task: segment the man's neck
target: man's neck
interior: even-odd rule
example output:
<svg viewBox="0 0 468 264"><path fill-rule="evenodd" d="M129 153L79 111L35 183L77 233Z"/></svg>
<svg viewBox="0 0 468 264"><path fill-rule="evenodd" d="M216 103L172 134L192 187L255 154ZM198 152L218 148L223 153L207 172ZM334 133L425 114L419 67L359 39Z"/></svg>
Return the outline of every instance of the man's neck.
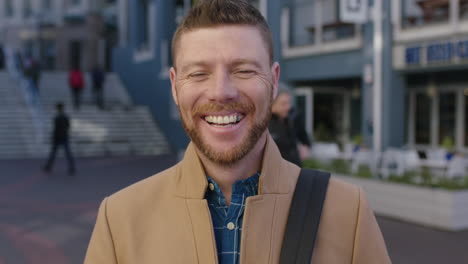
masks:
<svg viewBox="0 0 468 264"><path fill-rule="evenodd" d="M235 164L228 167L215 163L208 159L203 155L199 153L200 158L206 172L219 186L226 200L227 205L229 206L231 199L232 191L232 187L235 182L239 180L245 179L253 175L260 170L265 146L267 138L267 134L266 130L252 150L242 159Z"/></svg>

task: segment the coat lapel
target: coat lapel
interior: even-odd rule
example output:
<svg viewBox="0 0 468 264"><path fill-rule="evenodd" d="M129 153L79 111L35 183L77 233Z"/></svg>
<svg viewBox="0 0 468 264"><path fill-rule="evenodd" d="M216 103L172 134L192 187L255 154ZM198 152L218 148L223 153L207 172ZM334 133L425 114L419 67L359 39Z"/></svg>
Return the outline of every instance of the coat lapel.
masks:
<svg viewBox="0 0 468 264"><path fill-rule="evenodd" d="M212 221L207 202L204 198L207 185L207 180L204 170L195 150L193 143L189 143L182 163L177 173L176 186L176 196L186 199L187 209L191 225L191 230L193 234L194 245L197 253L198 263L203 264L214 264L218 262L217 257L217 253L214 235L214 231Z"/></svg>
<svg viewBox="0 0 468 264"><path fill-rule="evenodd" d="M293 191L300 171L300 168L282 159L279 151L270 136L265 149L259 187L259 195L247 199L244 215L241 246L241 252L240 263L244 264L257 263L255 264L278 263L284 232Z"/></svg>

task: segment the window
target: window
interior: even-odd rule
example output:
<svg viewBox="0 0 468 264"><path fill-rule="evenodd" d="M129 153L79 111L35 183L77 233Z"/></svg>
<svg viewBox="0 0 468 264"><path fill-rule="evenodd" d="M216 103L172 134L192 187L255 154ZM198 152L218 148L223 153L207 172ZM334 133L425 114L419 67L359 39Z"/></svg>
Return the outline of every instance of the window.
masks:
<svg viewBox="0 0 468 264"><path fill-rule="evenodd" d="M81 0L71 0L71 4L72 6L76 6L81 4Z"/></svg>
<svg viewBox="0 0 468 264"><path fill-rule="evenodd" d="M311 0L295 0L290 10L290 31L292 34L290 37L290 42L291 46L301 46L306 45L315 44L315 32L317 27L315 19L315 2Z"/></svg>
<svg viewBox="0 0 468 264"><path fill-rule="evenodd" d="M425 25L429 24L444 23L448 23L449 19L450 9L450 0L402 0L401 4L402 12L402 26L406 28Z"/></svg>
<svg viewBox="0 0 468 264"><path fill-rule="evenodd" d="M10 17L14 16L14 13L13 0L5 0L5 15L6 17Z"/></svg>
<svg viewBox="0 0 468 264"><path fill-rule="evenodd" d="M42 9L47 10L51 9L52 7L51 0L42 0Z"/></svg>
<svg viewBox="0 0 468 264"><path fill-rule="evenodd" d="M431 98L425 93L417 93L416 96L415 119L415 143L418 144L426 144L424 145L430 144L431 120Z"/></svg>
<svg viewBox="0 0 468 264"><path fill-rule="evenodd" d="M355 28L354 24L346 23L341 22L339 18L339 0L328 0L326 1L322 1L322 17L323 15L322 24L323 29L322 40L325 42L333 41L342 39L351 38L355 35Z"/></svg>
<svg viewBox="0 0 468 264"><path fill-rule="evenodd" d="M454 144L455 137L456 109L456 96L455 92L444 92L439 94L439 145L448 140L450 140Z"/></svg>
<svg viewBox="0 0 468 264"><path fill-rule="evenodd" d="M465 88L464 92L465 106L464 124L465 131L464 136L464 142L466 147L468 147L468 88Z"/></svg>
<svg viewBox="0 0 468 264"><path fill-rule="evenodd" d="M291 34L290 39L290 46L296 46L311 45L316 44L317 33L319 29L321 33L320 38L321 42L331 42L339 40L354 38L356 34L356 28L354 24L346 23L342 22L339 17L339 0L294 0L290 8L290 30ZM320 14L321 19L317 19L316 14Z"/></svg>
<svg viewBox="0 0 468 264"><path fill-rule="evenodd" d="M466 19L464 20L468 19L468 0L460 0L459 6L460 4L459 11L460 9L460 14L459 14L461 19Z"/></svg>
<svg viewBox="0 0 468 264"><path fill-rule="evenodd" d="M149 22L150 15L149 0L138 0L138 29L137 46L139 50L145 50L149 49L149 36L150 20Z"/></svg>
<svg viewBox="0 0 468 264"><path fill-rule="evenodd" d="M28 18L32 15L32 11L31 0L24 0L23 13L23 17Z"/></svg>

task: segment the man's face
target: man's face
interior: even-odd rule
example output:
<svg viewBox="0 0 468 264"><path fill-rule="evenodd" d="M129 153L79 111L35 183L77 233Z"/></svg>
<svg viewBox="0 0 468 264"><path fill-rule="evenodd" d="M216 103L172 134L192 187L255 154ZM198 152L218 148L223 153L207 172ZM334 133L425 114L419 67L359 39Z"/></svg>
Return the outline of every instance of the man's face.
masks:
<svg viewBox="0 0 468 264"><path fill-rule="evenodd" d="M272 98L276 95L279 73L279 66L276 62L271 66L266 46L259 32L255 27L247 26L220 26L218 27L197 29L183 34L179 41L175 61L176 68L171 68L171 75L172 93L175 101L178 106L184 128L200 152L210 160L220 165L229 166L242 159L257 143L259 139L265 132L270 118Z"/></svg>

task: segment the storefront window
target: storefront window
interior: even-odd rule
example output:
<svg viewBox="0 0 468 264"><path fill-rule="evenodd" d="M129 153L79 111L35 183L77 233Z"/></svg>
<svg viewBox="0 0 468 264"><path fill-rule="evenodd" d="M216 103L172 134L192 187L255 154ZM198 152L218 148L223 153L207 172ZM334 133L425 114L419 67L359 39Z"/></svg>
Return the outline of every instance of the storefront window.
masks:
<svg viewBox="0 0 468 264"><path fill-rule="evenodd" d="M314 140L318 141L329 142L339 142L344 131L343 126L343 115L344 99L343 95L339 94L332 94L314 93L314 116L313 118L314 122L313 126L314 130Z"/></svg>
<svg viewBox="0 0 468 264"><path fill-rule="evenodd" d="M431 24L440 23L449 23L450 4L450 0L401 0L402 5L402 25L406 28ZM464 3L464 0L460 1Z"/></svg>
<svg viewBox="0 0 468 264"><path fill-rule="evenodd" d="M468 0L460 0L459 5L459 15L461 19L468 19Z"/></svg>
<svg viewBox="0 0 468 264"><path fill-rule="evenodd" d="M139 50L145 50L149 49L149 33L150 35L149 28L150 23L149 19L150 15L149 0L139 0L138 3L138 30L139 28L138 35L138 46Z"/></svg>
<svg viewBox="0 0 468 264"><path fill-rule="evenodd" d="M295 0L290 10L290 32L292 33L290 37L291 46L297 46L310 45L315 43L315 33L317 26L315 23L315 12L314 8L315 4L313 0Z"/></svg>
<svg viewBox="0 0 468 264"><path fill-rule="evenodd" d="M4 6L5 10L5 16L8 17L12 17L14 15L13 0L5 0L5 8Z"/></svg>
<svg viewBox="0 0 468 264"><path fill-rule="evenodd" d="M338 40L349 38L352 38L355 34L355 28L354 24L346 23L341 22L339 18L339 0L330 0L328 1L322 1L322 33L323 31L322 40L326 42Z"/></svg>
<svg viewBox="0 0 468 264"><path fill-rule="evenodd" d="M468 147L468 88L466 88L464 92L465 104L465 116L464 121L465 129L464 138L465 136L464 143L465 141L465 146Z"/></svg>
<svg viewBox="0 0 468 264"><path fill-rule="evenodd" d="M431 119L431 98L427 94L423 93L417 93L416 96L415 119L415 143L425 145L430 144Z"/></svg>
<svg viewBox="0 0 468 264"><path fill-rule="evenodd" d="M455 136L455 125L456 119L455 121L456 116L455 111L456 113L456 94L453 92L447 92L443 93L440 93L439 98L439 144L450 144L453 148Z"/></svg>

